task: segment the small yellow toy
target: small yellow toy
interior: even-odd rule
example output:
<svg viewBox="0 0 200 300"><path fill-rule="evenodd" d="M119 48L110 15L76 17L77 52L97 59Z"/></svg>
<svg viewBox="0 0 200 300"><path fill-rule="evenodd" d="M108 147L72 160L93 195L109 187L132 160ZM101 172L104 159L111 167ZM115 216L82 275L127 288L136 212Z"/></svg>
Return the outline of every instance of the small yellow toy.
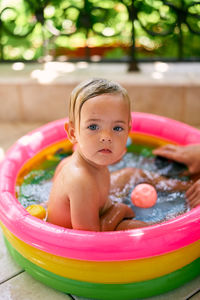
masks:
<svg viewBox="0 0 200 300"><path fill-rule="evenodd" d="M31 215L35 217L43 220L44 218L45 220L46 215L46 211L44 207L40 205L36 204L35 204L28 206L26 209Z"/></svg>

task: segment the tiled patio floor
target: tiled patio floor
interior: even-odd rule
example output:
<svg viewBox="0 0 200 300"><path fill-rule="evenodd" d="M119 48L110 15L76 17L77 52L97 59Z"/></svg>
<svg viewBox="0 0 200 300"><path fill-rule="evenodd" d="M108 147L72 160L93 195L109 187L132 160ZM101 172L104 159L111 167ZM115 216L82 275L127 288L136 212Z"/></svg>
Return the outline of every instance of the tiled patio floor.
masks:
<svg viewBox="0 0 200 300"><path fill-rule="evenodd" d="M1 230L0 231L0 300L59 300L82 299L77 297L63 294L55 290L45 286L31 277L15 263L10 256L4 244L3 237ZM0 123L0 160L2 159L6 150L20 137L29 131L33 130L35 128L39 127L43 123ZM200 299L200 277L199 277L182 287L174 291L157 297L149 298L149 300L185 300L187 299L196 300Z"/></svg>

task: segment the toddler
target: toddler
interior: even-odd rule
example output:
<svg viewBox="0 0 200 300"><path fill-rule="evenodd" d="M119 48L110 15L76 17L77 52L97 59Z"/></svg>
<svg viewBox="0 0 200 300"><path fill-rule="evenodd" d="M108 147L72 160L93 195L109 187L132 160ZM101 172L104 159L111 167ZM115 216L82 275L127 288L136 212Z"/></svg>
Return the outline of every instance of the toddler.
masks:
<svg viewBox="0 0 200 300"><path fill-rule="evenodd" d="M141 182L153 183L158 189L160 184L166 181L166 187L170 189L186 189L186 184L176 180L168 181L155 174L132 168L127 168L114 172L110 175L108 166L120 160L124 154L129 131L131 126L131 122L130 101L126 90L117 83L103 79L92 79L79 84L72 92L69 107L69 120L65 125L69 140L76 146L73 154L62 161L57 168L54 177L48 204L48 221L54 224L73 229L95 231L106 231L130 229L147 226L146 223L132 219L134 216L132 209L125 204L111 201L112 196L117 197L125 195L132 185Z"/></svg>

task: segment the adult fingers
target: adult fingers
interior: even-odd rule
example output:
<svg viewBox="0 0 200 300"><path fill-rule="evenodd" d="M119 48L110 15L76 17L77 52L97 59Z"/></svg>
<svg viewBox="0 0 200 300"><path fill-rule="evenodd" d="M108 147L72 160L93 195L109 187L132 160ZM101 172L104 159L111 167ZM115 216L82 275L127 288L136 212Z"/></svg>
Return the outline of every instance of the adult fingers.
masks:
<svg viewBox="0 0 200 300"><path fill-rule="evenodd" d="M191 187L186 193L187 200L191 208L193 208L200 204L200 191L199 184L194 183Z"/></svg>
<svg viewBox="0 0 200 300"><path fill-rule="evenodd" d="M179 146L171 144L167 144L167 145L159 147L153 150L153 153L157 153L155 154L160 153L171 152L178 151L176 150L180 147Z"/></svg>
<svg viewBox="0 0 200 300"><path fill-rule="evenodd" d="M183 152L181 152L179 147L174 145L171 145L167 146L153 150L153 154L155 155L159 155L165 157L169 159L174 160L181 162L183 162L182 153Z"/></svg>
<svg viewBox="0 0 200 300"><path fill-rule="evenodd" d="M193 184L191 186L186 192L186 196L187 198L191 197L192 194L196 191L198 191L200 195L200 179L198 180Z"/></svg>
<svg viewBox="0 0 200 300"><path fill-rule="evenodd" d="M196 190L191 194L189 195L191 196L188 196L186 195L188 202L191 203L194 201L196 201L194 200L200 198L200 195L198 191Z"/></svg>
<svg viewBox="0 0 200 300"><path fill-rule="evenodd" d="M191 209L197 207L199 204L200 206L200 197L195 198L192 202L189 202L190 207Z"/></svg>

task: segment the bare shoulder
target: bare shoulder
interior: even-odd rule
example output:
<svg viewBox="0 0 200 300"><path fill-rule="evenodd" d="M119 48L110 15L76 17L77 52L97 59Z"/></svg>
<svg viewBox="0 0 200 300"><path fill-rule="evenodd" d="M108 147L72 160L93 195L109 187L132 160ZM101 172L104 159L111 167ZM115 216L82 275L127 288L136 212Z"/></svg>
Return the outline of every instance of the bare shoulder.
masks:
<svg viewBox="0 0 200 300"><path fill-rule="evenodd" d="M68 183L65 184L71 188L69 189L74 191L74 190L85 193L85 190L89 188L92 190L97 188L97 183L95 178L87 169L83 167L67 166L63 168L63 176L65 177L64 181Z"/></svg>
<svg viewBox="0 0 200 300"><path fill-rule="evenodd" d="M70 162L71 158L72 157L67 157L62 160L61 161L58 165L56 169L54 174L54 178L52 179L56 180L55 179L61 171L64 166Z"/></svg>

